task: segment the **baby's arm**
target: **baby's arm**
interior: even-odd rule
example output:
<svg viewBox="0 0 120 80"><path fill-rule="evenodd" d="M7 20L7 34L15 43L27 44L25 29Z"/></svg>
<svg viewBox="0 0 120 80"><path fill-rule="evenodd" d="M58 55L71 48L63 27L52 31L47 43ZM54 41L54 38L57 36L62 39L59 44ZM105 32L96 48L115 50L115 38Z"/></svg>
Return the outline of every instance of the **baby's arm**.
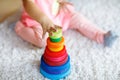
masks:
<svg viewBox="0 0 120 80"><path fill-rule="evenodd" d="M44 34L51 28L49 27L54 27L54 25L52 21L46 16L48 15L46 15L41 11L40 11L39 7L35 4L33 0L23 0L23 5L27 13L34 19L42 25L43 30Z"/></svg>

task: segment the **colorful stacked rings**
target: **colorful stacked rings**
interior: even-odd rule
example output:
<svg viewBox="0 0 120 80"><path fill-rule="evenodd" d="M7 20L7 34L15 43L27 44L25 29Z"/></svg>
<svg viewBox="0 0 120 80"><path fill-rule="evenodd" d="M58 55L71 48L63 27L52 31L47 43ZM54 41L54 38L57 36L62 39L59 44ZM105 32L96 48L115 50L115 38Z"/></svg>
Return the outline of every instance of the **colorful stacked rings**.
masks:
<svg viewBox="0 0 120 80"><path fill-rule="evenodd" d="M50 79L55 79L53 80L63 78L69 74L70 72L70 58L66 50L64 43L64 37L62 35L62 30L60 29L56 32L51 33L54 35L49 35L48 39L47 40L47 45L45 49L44 53L41 58L40 70L41 74L42 74L46 77Z"/></svg>

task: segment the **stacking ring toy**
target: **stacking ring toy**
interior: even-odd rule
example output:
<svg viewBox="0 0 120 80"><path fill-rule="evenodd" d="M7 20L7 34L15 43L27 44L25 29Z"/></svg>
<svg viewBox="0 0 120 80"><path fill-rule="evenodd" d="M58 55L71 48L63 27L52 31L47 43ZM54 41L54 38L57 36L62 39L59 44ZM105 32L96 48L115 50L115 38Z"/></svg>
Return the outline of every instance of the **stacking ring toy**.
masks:
<svg viewBox="0 0 120 80"><path fill-rule="evenodd" d="M62 29L57 27L57 24L56 27L57 31L53 31L55 30L51 28L50 30L51 30L48 38L47 39L47 43L44 53L41 58L40 67L40 73L45 77L53 80L57 80L65 77L69 74L70 74L70 67L71 69L70 64L70 56L68 55L64 42L65 44L64 37L63 35L62 37Z"/></svg>
<svg viewBox="0 0 120 80"><path fill-rule="evenodd" d="M50 51L48 48L48 47L47 45L45 51L44 55L55 58L59 57L63 55L65 55L63 54L67 52L65 47L65 45L61 51L57 52Z"/></svg>
<svg viewBox="0 0 120 80"><path fill-rule="evenodd" d="M64 64L60 66L51 66L44 62L46 61L44 61L42 56L41 60L41 68L45 70L45 71L49 71L52 72L53 71L58 72L65 69L70 66L70 57L68 55L68 59L65 64Z"/></svg>
<svg viewBox="0 0 120 80"><path fill-rule="evenodd" d="M50 74L46 72L40 67L40 71L43 76L48 78L52 80L58 80L65 77L70 74L70 69L66 72L65 73L54 75L56 74Z"/></svg>
<svg viewBox="0 0 120 80"><path fill-rule="evenodd" d="M52 32L53 35L50 35L48 36L52 39L56 39L62 37L62 29L57 29L57 31L56 32Z"/></svg>

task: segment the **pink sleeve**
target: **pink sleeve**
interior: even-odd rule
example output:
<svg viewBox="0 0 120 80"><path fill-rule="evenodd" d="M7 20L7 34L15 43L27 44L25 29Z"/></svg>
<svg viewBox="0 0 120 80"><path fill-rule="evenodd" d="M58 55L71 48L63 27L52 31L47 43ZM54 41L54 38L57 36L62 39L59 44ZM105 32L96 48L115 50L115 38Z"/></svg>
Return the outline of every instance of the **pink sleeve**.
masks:
<svg viewBox="0 0 120 80"><path fill-rule="evenodd" d="M40 25L40 24L29 16L25 10L24 10L21 16L21 21L26 27L30 27L38 25Z"/></svg>

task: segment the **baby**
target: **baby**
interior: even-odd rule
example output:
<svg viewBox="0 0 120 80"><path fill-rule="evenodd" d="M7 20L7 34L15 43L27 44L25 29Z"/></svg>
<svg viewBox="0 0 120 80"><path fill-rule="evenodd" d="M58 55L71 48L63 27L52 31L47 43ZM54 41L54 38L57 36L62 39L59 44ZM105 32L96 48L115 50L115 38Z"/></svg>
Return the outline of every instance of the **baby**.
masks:
<svg viewBox="0 0 120 80"><path fill-rule="evenodd" d="M117 36L113 36L111 32L112 31L109 31L107 32L101 29L100 29L95 25L90 22L81 14L75 11L73 5L70 3L63 0L23 0L23 12L20 21L18 21L15 27L15 30L18 35L25 40L39 47L41 47L45 46L46 42L46 39L48 36L44 34L47 32L51 33L52 30L56 31L57 28L60 28L55 26L61 26L63 31L66 31L68 29L74 29L78 31L85 36L97 42L98 43L102 44L106 46L109 46L113 43Z"/></svg>

